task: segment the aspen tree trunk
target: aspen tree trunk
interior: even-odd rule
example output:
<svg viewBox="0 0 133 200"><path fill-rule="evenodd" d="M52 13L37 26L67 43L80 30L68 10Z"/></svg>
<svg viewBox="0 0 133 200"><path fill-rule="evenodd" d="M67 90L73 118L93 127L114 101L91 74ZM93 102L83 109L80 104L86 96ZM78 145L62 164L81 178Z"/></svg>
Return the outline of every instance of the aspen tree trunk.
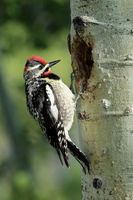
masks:
<svg viewBox="0 0 133 200"><path fill-rule="evenodd" d="M77 112L79 123L80 140L84 151L90 160L91 164L91 171L89 175L82 174L82 200L133 200L133 0L71 0L71 21L72 19L70 45L72 60L72 65L75 77L77 92L82 85L84 91L80 98Z"/></svg>

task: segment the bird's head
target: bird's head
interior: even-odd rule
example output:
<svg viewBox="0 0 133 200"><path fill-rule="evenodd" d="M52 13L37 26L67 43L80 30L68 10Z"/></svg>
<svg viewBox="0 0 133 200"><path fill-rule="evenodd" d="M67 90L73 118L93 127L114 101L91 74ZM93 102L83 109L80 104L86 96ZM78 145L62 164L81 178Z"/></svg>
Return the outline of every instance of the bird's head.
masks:
<svg viewBox="0 0 133 200"><path fill-rule="evenodd" d="M29 79L36 78L42 76L42 75L47 76L50 74L52 74L51 70L50 72L51 67L61 61L59 60L54 61L50 62L47 62L42 58L38 56L30 56L32 57L28 58L24 68L24 78L27 79L27 78Z"/></svg>

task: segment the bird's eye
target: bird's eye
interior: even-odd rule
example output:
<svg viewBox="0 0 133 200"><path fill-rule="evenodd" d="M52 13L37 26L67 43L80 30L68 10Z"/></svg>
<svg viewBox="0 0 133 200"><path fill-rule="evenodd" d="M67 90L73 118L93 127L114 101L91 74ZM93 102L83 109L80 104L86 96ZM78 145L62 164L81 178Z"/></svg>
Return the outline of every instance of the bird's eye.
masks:
<svg viewBox="0 0 133 200"><path fill-rule="evenodd" d="M49 69L48 66L45 70L46 73Z"/></svg>
<svg viewBox="0 0 133 200"><path fill-rule="evenodd" d="M40 70L43 68L41 64L39 67L39 71Z"/></svg>

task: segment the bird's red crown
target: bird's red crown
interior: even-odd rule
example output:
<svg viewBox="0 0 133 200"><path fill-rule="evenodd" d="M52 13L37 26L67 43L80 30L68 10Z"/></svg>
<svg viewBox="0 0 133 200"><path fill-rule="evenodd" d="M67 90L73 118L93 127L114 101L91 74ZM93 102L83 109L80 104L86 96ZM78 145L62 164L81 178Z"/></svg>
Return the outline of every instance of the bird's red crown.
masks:
<svg viewBox="0 0 133 200"><path fill-rule="evenodd" d="M39 56L32 56L27 59L30 61L35 60L40 62L40 63L44 65L48 63L41 57Z"/></svg>

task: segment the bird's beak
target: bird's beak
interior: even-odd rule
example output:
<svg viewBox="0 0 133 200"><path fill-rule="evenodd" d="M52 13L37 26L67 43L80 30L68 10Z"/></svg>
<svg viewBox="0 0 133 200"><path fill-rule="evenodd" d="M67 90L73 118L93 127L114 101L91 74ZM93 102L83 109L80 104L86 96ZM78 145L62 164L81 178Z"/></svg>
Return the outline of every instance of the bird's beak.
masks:
<svg viewBox="0 0 133 200"><path fill-rule="evenodd" d="M36 75L36 77L38 77L42 74L43 74L46 69L48 68L49 69L54 65L61 61L62 60L55 60L57 61L53 61L46 64Z"/></svg>
<svg viewBox="0 0 133 200"><path fill-rule="evenodd" d="M54 65L61 61L62 60L58 60L50 62L49 62L47 66L48 67L50 68Z"/></svg>

